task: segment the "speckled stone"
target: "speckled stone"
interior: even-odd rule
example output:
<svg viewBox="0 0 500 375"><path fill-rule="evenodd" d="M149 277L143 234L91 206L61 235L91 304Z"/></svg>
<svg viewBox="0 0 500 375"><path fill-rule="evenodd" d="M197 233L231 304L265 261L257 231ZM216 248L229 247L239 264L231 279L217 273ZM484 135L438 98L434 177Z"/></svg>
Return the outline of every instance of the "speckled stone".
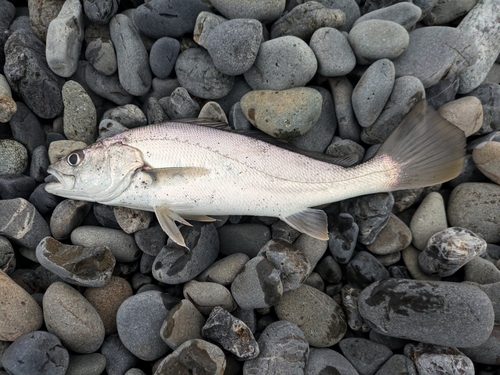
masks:
<svg viewBox="0 0 500 375"><path fill-rule="evenodd" d="M15 102L12 97L12 93L9 85L4 75L0 74L0 122L3 123L10 121L10 120L17 110L17 106Z"/></svg>
<svg viewBox="0 0 500 375"><path fill-rule="evenodd" d="M379 9L371 9L360 17L354 22L354 25L364 21L376 19L391 21L395 22L403 26L408 31L412 30L417 22L422 16L422 12L421 4L417 5L411 3L404 2L400 3L396 3ZM431 9L434 5L435 1L431 0Z"/></svg>
<svg viewBox="0 0 500 375"><path fill-rule="evenodd" d="M202 328L206 322L205 318L191 301L184 299L171 308L167 314L160 330L161 337L171 349L175 350L186 341L194 339L202 339Z"/></svg>
<svg viewBox="0 0 500 375"><path fill-rule="evenodd" d="M310 46L315 54L318 61L318 73L319 73L326 77L344 76L352 71L356 64L356 58L349 43L346 38L341 32L334 28L324 27L316 30L312 36L310 42ZM331 52L334 51L339 51L333 55Z"/></svg>
<svg viewBox="0 0 500 375"><path fill-rule="evenodd" d="M447 224L446 211L442 195L436 192L431 192L423 200L413 215L410 224L410 228L412 232L412 243L417 249L422 250L424 249L430 237L439 231L446 229L448 225Z"/></svg>
<svg viewBox="0 0 500 375"><path fill-rule="evenodd" d="M93 354L79 355L71 354L69 357L69 363L67 371L65 375L99 375L105 370L106 366L106 358L102 354L98 353L91 353Z"/></svg>
<svg viewBox="0 0 500 375"><path fill-rule="evenodd" d="M356 338L352 337L350 338L346 338L339 342L339 346L344 356L352 363L354 368L358 371L360 375L365 375L372 374L385 362L393 355L392 351L386 346L382 344L376 343L364 338Z"/></svg>
<svg viewBox="0 0 500 375"><path fill-rule="evenodd" d="M26 169L28 165L28 153L25 147L20 143L14 140L8 139L0 139L0 159L2 160L2 164L0 166L0 174L19 174L23 173Z"/></svg>
<svg viewBox="0 0 500 375"><path fill-rule="evenodd" d="M154 218L154 214L148 211L137 210L124 207L114 207L113 211L118 224L125 233L130 234L134 233L140 230L147 229Z"/></svg>
<svg viewBox="0 0 500 375"><path fill-rule="evenodd" d="M404 354L412 360L414 361L417 371L419 375L432 375L441 372L448 374L460 373L463 374L475 374L474 363L459 350L453 347L448 346L444 347L435 345L430 345L422 343L414 344L411 343L404 347Z"/></svg>
<svg viewBox="0 0 500 375"><path fill-rule="evenodd" d="M229 289L219 284L210 282L199 282L192 280L185 284L183 290L184 297L194 304L197 309L202 313L206 315L209 315L213 308L220 305L222 307L230 312L236 309L237 306Z"/></svg>
<svg viewBox="0 0 500 375"><path fill-rule="evenodd" d="M412 233L406 224L393 214L391 214L387 223L387 224L377 236L374 242L368 245L367 244L367 249L374 254L379 255L385 255L397 252L402 250L409 246L412 241Z"/></svg>
<svg viewBox="0 0 500 375"><path fill-rule="evenodd" d="M500 170L499 166L500 154L500 142L493 141L489 141L479 145L474 148L472 155L473 160L478 169L487 177L492 181L498 184L500 183Z"/></svg>
<svg viewBox="0 0 500 375"><path fill-rule="evenodd" d="M357 371L346 358L336 351L329 349L310 348L309 355L306 364L305 371L305 375L320 375L329 373L333 374L337 373L343 375L360 375Z"/></svg>
<svg viewBox="0 0 500 375"><path fill-rule="evenodd" d="M258 20L265 24L275 20L283 13L286 4L286 0L275 0L263 2L258 2L248 1L235 3L234 1L228 0L214 0L210 2L222 15L229 19L242 18L253 18Z"/></svg>

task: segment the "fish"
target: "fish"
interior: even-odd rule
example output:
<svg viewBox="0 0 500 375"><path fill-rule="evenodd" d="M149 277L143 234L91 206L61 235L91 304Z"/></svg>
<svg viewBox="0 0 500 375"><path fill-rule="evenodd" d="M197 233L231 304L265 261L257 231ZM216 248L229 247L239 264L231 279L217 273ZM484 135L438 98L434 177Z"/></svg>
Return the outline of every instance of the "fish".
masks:
<svg viewBox="0 0 500 375"><path fill-rule="evenodd" d="M311 155L244 132L230 131L218 125L200 124L196 121L174 121L134 128L101 140L85 148L73 151L50 166L47 171L57 180L44 186L47 192L61 197L154 212L161 227L174 242L186 248L185 242L177 224L192 225L188 220L211 222L215 220L212 216L229 215L244 215L277 217L299 231L321 240L328 240L327 214L319 206L363 195L429 186L448 181L460 174L464 160L466 141L463 131L439 115L425 100L421 100L411 110L371 158L358 165L346 167L324 154Z"/></svg>

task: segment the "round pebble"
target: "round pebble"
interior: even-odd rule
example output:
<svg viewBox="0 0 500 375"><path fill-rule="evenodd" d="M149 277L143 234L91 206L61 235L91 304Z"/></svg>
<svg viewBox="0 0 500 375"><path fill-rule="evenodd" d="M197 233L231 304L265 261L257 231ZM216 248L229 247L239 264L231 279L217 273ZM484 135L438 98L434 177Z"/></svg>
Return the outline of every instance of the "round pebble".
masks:
<svg viewBox="0 0 500 375"><path fill-rule="evenodd" d="M314 53L318 61L318 73L326 77L334 77L346 75L352 71L356 64L356 58L352 49L349 43L343 34L335 28L328 27L324 27L316 30L312 35L310 41L310 46Z"/></svg>
<svg viewBox="0 0 500 375"><path fill-rule="evenodd" d="M347 359L339 353L333 350L329 349L310 348L309 355L306 363L305 372L306 375L320 375L330 373L328 372L335 374L336 372L343 375L360 375L357 371Z"/></svg>
<svg viewBox="0 0 500 375"><path fill-rule="evenodd" d="M106 358L102 354L98 353L91 353L93 354L82 355L78 355L72 354L69 358L69 363L66 375L99 375L105 370L106 366Z"/></svg>
<svg viewBox="0 0 500 375"><path fill-rule="evenodd" d="M406 224L393 214L391 214L387 223L387 224L377 236L374 242L368 245L367 244L367 249L374 254L379 255L385 255L398 252L404 249L410 245L412 241L412 233Z"/></svg>
<svg viewBox="0 0 500 375"><path fill-rule="evenodd" d="M385 362L391 357L393 353L387 346L362 338L344 338L339 344L342 354L352 363L354 368L361 374L372 374Z"/></svg>
<svg viewBox="0 0 500 375"><path fill-rule="evenodd" d="M17 111L17 106L15 102L12 97L12 93L9 85L4 75L0 74L0 122L4 123L8 122Z"/></svg>
<svg viewBox="0 0 500 375"><path fill-rule="evenodd" d="M20 143L14 140L6 139L0 139L0 158L2 162L0 166L0 174L19 174L23 173L26 169L28 165L28 153L25 147Z"/></svg>
<svg viewBox="0 0 500 375"><path fill-rule="evenodd" d="M261 248L271 239L271 232L267 226L261 224L243 223L245 224L227 225L218 228L220 244L220 252L225 255L228 255L236 253L242 253L246 254L251 258L256 256Z"/></svg>
<svg viewBox="0 0 500 375"><path fill-rule="evenodd" d="M199 282L192 280L184 285L183 290L184 297L193 303L200 312L206 315L209 315L213 308L219 305L230 312L236 309L236 304L230 291L220 284L209 282Z"/></svg>
<svg viewBox="0 0 500 375"><path fill-rule="evenodd" d="M412 244L419 250L423 250L431 236L436 233L447 228L447 223L446 212L444 202L442 195L436 192L431 192L423 200L413 215L410 223L410 227L412 234Z"/></svg>
<svg viewBox="0 0 500 375"><path fill-rule="evenodd" d="M420 343L416 345L412 344L409 344L405 347L404 354L414 361L418 374L429 375L442 371L449 374L458 373L469 374L473 374L475 371L472 361L456 348L436 346Z"/></svg>
<svg viewBox="0 0 500 375"><path fill-rule="evenodd" d="M500 168L498 167L498 163L500 156L500 142L493 141L489 141L481 144L476 147L473 152L472 155L473 160L478 169L487 177L492 181L498 184L500 183Z"/></svg>
<svg viewBox="0 0 500 375"><path fill-rule="evenodd" d="M199 275L197 279L200 281L214 282L227 287L231 284L240 271L249 260L250 258L245 253L236 253L227 256L213 263L212 265Z"/></svg>
<svg viewBox="0 0 500 375"><path fill-rule="evenodd" d="M120 227L125 233L130 234L134 233L140 230L147 229L154 217L154 214L148 211L137 210L124 207L114 207L113 210L116 220Z"/></svg>
<svg viewBox="0 0 500 375"><path fill-rule="evenodd" d="M480 284L490 284L495 283L500 281L500 271L495 264L488 260L484 259L480 257L477 257L468 262L464 267L464 280L474 282Z"/></svg>
<svg viewBox="0 0 500 375"><path fill-rule="evenodd" d="M206 320L200 312L192 302L186 299L184 299L170 309L162 325L160 332L161 337L171 349L175 350L176 349L185 342L194 339L202 339L202 328L205 324Z"/></svg>
<svg viewBox="0 0 500 375"><path fill-rule="evenodd" d="M175 88L169 97L165 97L159 100L159 103L164 111L171 119L194 118L198 116L200 111L200 107L198 103L192 99L188 91L183 87Z"/></svg>
<svg viewBox="0 0 500 375"><path fill-rule="evenodd" d="M361 22L376 19L396 22L409 31L413 29L415 25L420 19L422 15L422 8L412 3L402 2L404 3L396 3L364 14L355 21L354 26ZM433 2L431 8L435 5Z"/></svg>
<svg viewBox="0 0 500 375"><path fill-rule="evenodd" d="M92 203L88 202L69 199L65 199L56 206L51 216L50 223L50 229L53 237L59 240L68 238L73 230L81 224L84 218L90 211L92 207Z"/></svg>
<svg viewBox="0 0 500 375"><path fill-rule="evenodd" d="M438 111L441 116L464 131L466 137L467 137L477 132L481 127L483 123L483 108L480 100L473 96L467 96L447 103L440 107Z"/></svg>
<svg viewBox="0 0 500 375"><path fill-rule="evenodd" d="M277 19L284 11L286 0L274 0L263 2L244 1L236 3L230 0L213 0L211 3L222 15L229 19L242 18L249 18L256 19L266 24Z"/></svg>
<svg viewBox="0 0 500 375"><path fill-rule="evenodd" d="M106 359L106 370L109 375L119 375L123 374L131 368L139 364L139 359L126 348L120 340L118 334L112 334L107 336L100 349L101 352Z"/></svg>
<svg viewBox="0 0 500 375"><path fill-rule="evenodd" d="M156 77L163 79L167 78L173 70L176 60L180 52L180 44L178 40L170 37L162 37L155 42L152 47L150 52L149 59L150 66L153 73Z"/></svg>
<svg viewBox="0 0 500 375"><path fill-rule="evenodd" d="M438 276L431 276L423 272L419 264L418 259L421 251L410 245L405 249L401 252L403 261L406 267L406 272L408 272L411 277L416 280L431 280L438 281L442 279Z"/></svg>
<svg viewBox="0 0 500 375"><path fill-rule="evenodd" d="M91 1L93 0L83 0L83 6L86 16L93 22L97 24L107 24L111 18L115 15L118 9L119 4L119 0L107 0L96 2Z"/></svg>

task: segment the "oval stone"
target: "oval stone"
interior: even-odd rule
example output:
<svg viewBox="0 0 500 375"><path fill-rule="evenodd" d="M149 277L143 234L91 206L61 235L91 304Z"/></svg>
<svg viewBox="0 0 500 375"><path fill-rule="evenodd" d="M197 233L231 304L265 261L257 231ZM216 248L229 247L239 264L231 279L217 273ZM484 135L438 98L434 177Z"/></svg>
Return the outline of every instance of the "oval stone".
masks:
<svg viewBox="0 0 500 375"><path fill-rule="evenodd" d="M477 167L484 175L497 184L500 184L500 142L494 141L489 141L484 143L477 146L474 150L472 154L473 160Z"/></svg>

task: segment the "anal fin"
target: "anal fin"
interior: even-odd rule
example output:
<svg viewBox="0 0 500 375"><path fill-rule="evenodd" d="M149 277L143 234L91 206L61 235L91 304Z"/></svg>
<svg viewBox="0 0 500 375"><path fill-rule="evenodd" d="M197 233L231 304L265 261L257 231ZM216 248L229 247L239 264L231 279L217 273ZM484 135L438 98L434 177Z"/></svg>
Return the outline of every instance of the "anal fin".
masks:
<svg viewBox="0 0 500 375"><path fill-rule="evenodd" d="M179 215L164 206L155 206L154 211L156 215L161 227L173 241L179 245L187 248L183 237L175 222L176 221L181 223L185 225L191 226L191 224L184 219Z"/></svg>
<svg viewBox="0 0 500 375"><path fill-rule="evenodd" d="M323 210L308 208L304 210L291 215L281 219L293 228L312 237L322 240L328 240L327 219L326 213Z"/></svg>

